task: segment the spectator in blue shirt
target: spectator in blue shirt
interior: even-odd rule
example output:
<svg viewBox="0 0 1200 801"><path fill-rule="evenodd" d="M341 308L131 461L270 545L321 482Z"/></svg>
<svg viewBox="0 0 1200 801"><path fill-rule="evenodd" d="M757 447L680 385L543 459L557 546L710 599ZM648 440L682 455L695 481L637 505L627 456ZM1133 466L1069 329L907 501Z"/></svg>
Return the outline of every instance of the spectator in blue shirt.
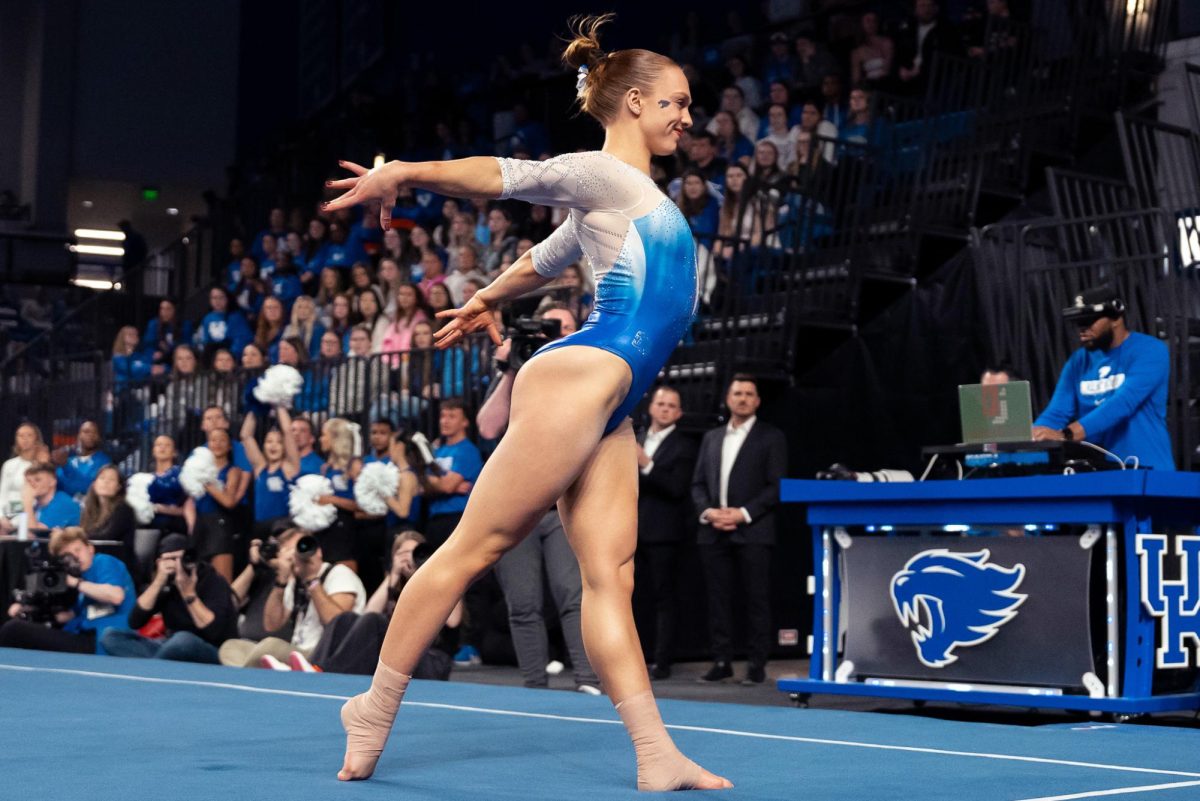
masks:
<svg viewBox="0 0 1200 801"><path fill-rule="evenodd" d="M298 274L303 285L315 287L315 283L321 270L326 264L328 240L327 236L328 228L326 222L318 216L309 221L307 235L302 248L296 259L296 263L304 265Z"/></svg>
<svg viewBox="0 0 1200 801"><path fill-rule="evenodd" d="M140 337L136 328L131 325L121 327L114 340L112 352L112 366L114 390L119 396L129 385L142 382L150 377L165 374L166 366L162 364L154 364L152 353L139 350Z"/></svg>
<svg viewBox="0 0 1200 801"><path fill-rule="evenodd" d="M323 267L334 267L340 270L348 270L356 262L366 259L366 253L348 240L348 233L344 225L337 221L332 221L328 228L329 241L326 247Z"/></svg>
<svg viewBox="0 0 1200 801"><path fill-rule="evenodd" d="M50 627L28 618L35 612L32 608L14 602L8 610L9 621L0 628L0 647L5 647L81 653L105 653L99 644L99 637L110 628L127 629L129 614L137 598L131 576L121 560L105 554L98 554L84 531L76 525L53 532L49 548L51 554L74 563L65 583L79 592L72 608L56 615Z"/></svg>
<svg viewBox="0 0 1200 801"><path fill-rule="evenodd" d="M268 291L268 287L263 278L263 270L253 257L247 256L241 260L241 267L237 278L226 287L239 307L245 310L248 315L253 318L257 314Z"/></svg>
<svg viewBox="0 0 1200 801"><path fill-rule="evenodd" d="M714 116L715 129L714 134L716 146L714 160L731 163L740 161L744 164L748 164L753 155L754 145L752 141L743 135L738 129L736 121L732 114L727 111L718 111ZM766 134L760 132L760 137ZM767 124L765 119L762 124Z"/></svg>
<svg viewBox="0 0 1200 801"><path fill-rule="evenodd" d="M82 421L77 434L76 444L73 449L61 448L52 452L51 459L57 466L57 474L58 486L79 503L88 490L99 471L105 465L111 463L111 459L100 449L101 441L101 433L99 425L91 419Z"/></svg>
<svg viewBox="0 0 1200 801"><path fill-rule="evenodd" d="M253 335L244 317L234 304L227 290L219 285L211 288L209 297L210 311L203 317L195 339L196 344L209 355L221 347L227 348L238 359L244 346L253 339Z"/></svg>
<svg viewBox="0 0 1200 801"><path fill-rule="evenodd" d="M274 236L266 233L262 238L261 243L262 255L256 258L260 268L259 273L262 277L267 278L272 275L276 268L276 264L279 251L278 242L280 241Z"/></svg>
<svg viewBox="0 0 1200 801"><path fill-rule="evenodd" d="M1175 470L1166 417L1170 364L1168 346L1155 338L1127 329L1123 302L1110 287L1099 287L1078 295L1073 306L1064 311L1064 316L1078 327L1082 347L1071 355L1064 367L1049 405L1034 423L1034 440L1085 440L1103 447L1125 461L1136 457L1139 466L1163 470Z"/></svg>
<svg viewBox="0 0 1200 801"><path fill-rule="evenodd" d="M58 490L54 464L48 462L38 462L30 466L25 473L25 484L22 494L22 502L30 531L37 532L78 525L80 518L80 505L64 492ZM9 533L18 527L16 523L0 517L0 534Z"/></svg>
<svg viewBox="0 0 1200 801"><path fill-rule="evenodd" d="M441 401L439 416L440 438L437 442L434 454L438 474L429 477L429 518L426 528L426 534L433 547L439 547L448 538L461 519L469 493L482 468L482 456L478 447L466 437L470 423L462 401L454 398Z"/></svg>
<svg viewBox="0 0 1200 801"><path fill-rule="evenodd" d="M719 225L719 202L709 194L707 182L699 171L689 169L684 175L678 201L678 205L697 239L702 244L711 249Z"/></svg>
<svg viewBox="0 0 1200 801"><path fill-rule="evenodd" d="M353 253L361 254L356 259L366 258L370 254L377 254L382 245L384 233L379 224L380 205L377 201L365 205L359 220L350 226L347 243Z"/></svg>
<svg viewBox="0 0 1200 801"><path fill-rule="evenodd" d="M167 298L159 302L158 315L149 321L139 349L150 355L155 364L170 365L175 346L182 344L190 344L192 337L192 327L190 322L179 320L175 303Z"/></svg>
<svg viewBox="0 0 1200 801"><path fill-rule="evenodd" d="M261 260L265 254L262 243L265 236L271 236L276 240L285 237L287 232L284 210L280 208L272 208L269 213L268 227L258 232L252 245L251 250L252 255Z"/></svg>
<svg viewBox="0 0 1200 801"><path fill-rule="evenodd" d="M797 64L789 51L789 38L785 32L776 32L770 36L770 49L765 61L763 77L764 84L769 84L774 81L781 80L790 81L797 68Z"/></svg>
<svg viewBox="0 0 1200 801"><path fill-rule="evenodd" d="M234 238L230 240L229 251L229 261L224 270L224 280L227 285L235 283L239 280L242 259L247 255L243 241L239 238Z"/></svg>
<svg viewBox="0 0 1200 801"><path fill-rule="evenodd" d="M304 416L294 416L290 425L293 437L296 443L300 466L299 475L307 475L320 474L324 462L320 455L313 448L316 438L315 431L311 420Z"/></svg>
<svg viewBox="0 0 1200 801"><path fill-rule="evenodd" d="M292 256L288 254L280 254L277 261L275 270L267 285L271 296L279 300L283 305L285 312L289 314L294 301L304 293L304 276L307 272L300 271L294 266ZM315 277L311 285L315 289L316 283Z"/></svg>

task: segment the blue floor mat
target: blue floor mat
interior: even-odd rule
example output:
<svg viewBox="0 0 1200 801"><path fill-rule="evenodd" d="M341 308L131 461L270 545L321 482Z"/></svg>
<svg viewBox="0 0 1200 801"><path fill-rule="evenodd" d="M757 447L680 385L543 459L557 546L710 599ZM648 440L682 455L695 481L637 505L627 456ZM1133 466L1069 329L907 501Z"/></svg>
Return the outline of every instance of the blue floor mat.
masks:
<svg viewBox="0 0 1200 801"><path fill-rule="evenodd" d="M645 798L635 791L633 751L606 697L462 683L414 682L374 780L349 784L337 782L344 741L337 714L342 700L368 686L368 677L289 673L0 649L0 799L179 799L186 801L250 799L584 799L588 801ZM1200 731L1135 725L1018 727L871 713L663 701L663 715L680 747L697 761L736 783L720 798L792 801L803 799L947 799L977 801L1086 798L1200 799Z"/></svg>

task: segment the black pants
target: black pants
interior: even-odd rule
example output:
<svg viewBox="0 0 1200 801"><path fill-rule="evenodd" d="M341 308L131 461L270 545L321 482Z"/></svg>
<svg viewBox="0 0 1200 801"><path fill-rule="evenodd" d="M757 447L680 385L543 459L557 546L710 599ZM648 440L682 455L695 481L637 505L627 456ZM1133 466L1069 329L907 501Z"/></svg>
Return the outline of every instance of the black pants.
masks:
<svg viewBox="0 0 1200 801"><path fill-rule="evenodd" d="M382 582L385 575L385 562L389 556L387 547L388 538L385 518L377 518L355 519L354 524L355 529L354 540L355 559L358 569L358 574L369 594Z"/></svg>
<svg viewBox="0 0 1200 801"><path fill-rule="evenodd" d="M733 621L734 593L739 575L741 580L741 595L744 600L747 621L746 630L746 644L747 658L752 664L762 666L766 664L770 648L770 595L769 586L771 545L735 544L724 538L713 544L699 545L706 580L709 609L710 641L715 661L731 661L733 652Z"/></svg>
<svg viewBox="0 0 1200 801"><path fill-rule="evenodd" d="M12 619L0 626L0 647L89 654L96 653L96 638L94 632L71 633L23 620Z"/></svg>
<svg viewBox="0 0 1200 801"><path fill-rule="evenodd" d="M310 658L313 663L321 667L325 672L370 675L374 674L389 623L385 616L377 613L366 613L359 615L352 612L345 612L335 618L326 625L321 639ZM450 655L436 648L430 648L422 657L413 672L414 679L448 680L452 664Z"/></svg>
<svg viewBox="0 0 1200 801"><path fill-rule="evenodd" d="M670 667L673 657L673 647L677 616L677 590L678 566L682 549L679 543L639 543L637 553L648 575L650 592L655 610L655 634L653 644L653 662L660 667Z"/></svg>

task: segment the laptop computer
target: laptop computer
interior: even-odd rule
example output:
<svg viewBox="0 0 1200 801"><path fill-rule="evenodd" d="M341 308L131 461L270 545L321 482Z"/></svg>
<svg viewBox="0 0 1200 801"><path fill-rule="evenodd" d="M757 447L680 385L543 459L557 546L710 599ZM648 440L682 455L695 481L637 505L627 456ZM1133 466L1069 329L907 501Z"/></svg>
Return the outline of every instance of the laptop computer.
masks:
<svg viewBox="0 0 1200 801"><path fill-rule="evenodd" d="M1026 380L1000 384L984 385L980 384L960 385L958 389L962 435L961 444L970 444L1030 441L1033 421L1030 394L1030 384Z"/></svg>

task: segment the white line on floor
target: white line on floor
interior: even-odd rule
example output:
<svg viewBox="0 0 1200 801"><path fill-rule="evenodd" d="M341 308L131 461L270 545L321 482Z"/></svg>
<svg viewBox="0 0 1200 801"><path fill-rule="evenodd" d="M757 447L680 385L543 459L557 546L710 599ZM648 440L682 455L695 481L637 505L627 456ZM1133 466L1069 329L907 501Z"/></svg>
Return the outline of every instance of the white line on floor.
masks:
<svg viewBox="0 0 1200 801"><path fill-rule="evenodd" d="M1200 786L1200 781L1190 781L1164 784L1119 788L1097 791L1091 791L1072 794L1025 799L1021 801L1072 801L1076 799L1081 799L1167 790L1180 788Z"/></svg>
<svg viewBox="0 0 1200 801"><path fill-rule="evenodd" d="M1110 771L1200 778L1200 773L1028 756L964 751L807 737L675 724L667 724L667 729L771 740L903 752L1053 765ZM103 678L136 682L217 688L263 694L336 700L347 700L349 696L260 687L232 683L150 677L94 671L0 664L0 669L22 672L59 674ZM608 725L622 725L618 720L497 709L409 700L404 705L426 708L470 712L482 714ZM1100 791L1105 794L1135 791L1139 788ZM1200 785L1199 780L1171 786ZM1078 796L1058 796L1062 799L1090 797L1086 794ZM1149 789L1167 788L1166 784ZM1053 801L1048 798L1029 801Z"/></svg>

